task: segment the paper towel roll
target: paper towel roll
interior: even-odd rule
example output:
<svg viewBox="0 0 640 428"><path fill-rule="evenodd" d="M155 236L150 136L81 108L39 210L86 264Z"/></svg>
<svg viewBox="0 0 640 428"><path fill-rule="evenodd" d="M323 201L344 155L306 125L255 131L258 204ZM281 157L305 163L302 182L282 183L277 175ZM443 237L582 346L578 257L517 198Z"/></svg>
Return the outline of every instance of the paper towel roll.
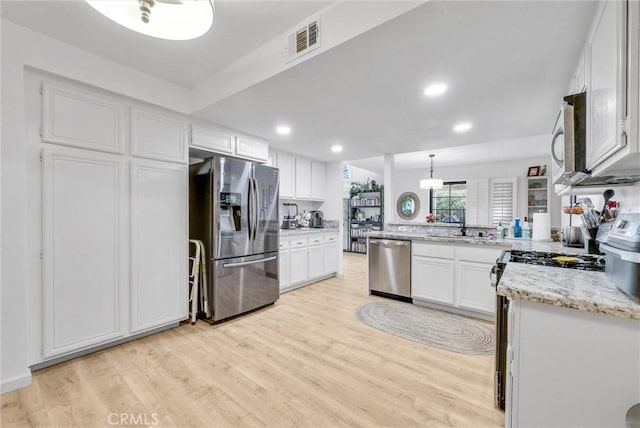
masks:
<svg viewBox="0 0 640 428"><path fill-rule="evenodd" d="M532 241L551 241L550 230L550 213L534 213L533 216Z"/></svg>

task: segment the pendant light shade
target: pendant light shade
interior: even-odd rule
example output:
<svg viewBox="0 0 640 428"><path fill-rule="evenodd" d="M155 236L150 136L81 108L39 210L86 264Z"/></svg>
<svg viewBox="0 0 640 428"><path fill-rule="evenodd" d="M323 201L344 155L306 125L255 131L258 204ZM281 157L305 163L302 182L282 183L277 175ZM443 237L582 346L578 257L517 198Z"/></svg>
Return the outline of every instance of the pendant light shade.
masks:
<svg viewBox="0 0 640 428"><path fill-rule="evenodd" d="M190 40L201 36L208 32L212 26L214 18L213 0L85 0L93 8L109 19L131 30L153 37L169 40Z"/></svg>
<svg viewBox="0 0 640 428"><path fill-rule="evenodd" d="M437 179L433 178L433 159L435 156L435 154L430 154L429 156L431 161L430 174L430 178L420 180L420 189L438 189L442 188L444 184L442 179Z"/></svg>

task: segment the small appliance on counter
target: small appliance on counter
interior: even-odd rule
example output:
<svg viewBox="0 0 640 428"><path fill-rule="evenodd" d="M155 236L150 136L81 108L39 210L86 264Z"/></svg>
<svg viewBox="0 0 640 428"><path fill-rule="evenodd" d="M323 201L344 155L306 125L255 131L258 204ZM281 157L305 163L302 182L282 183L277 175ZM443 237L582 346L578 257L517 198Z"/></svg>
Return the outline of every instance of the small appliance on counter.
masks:
<svg viewBox="0 0 640 428"><path fill-rule="evenodd" d="M605 274L618 288L627 294L640 299L640 213L628 213L620 215L607 234L605 239L600 242L600 250L604 252L606 256Z"/></svg>
<svg viewBox="0 0 640 428"><path fill-rule="evenodd" d="M309 227L314 228L323 228L323 212L318 210L314 210L310 212L311 217Z"/></svg>
<svg viewBox="0 0 640 428"><path fill-rule="evenodd" d="M298 214L298 208L297 204L289 203L284 203L284 217L281 229L295 229L297 226L297 222L296 217Z"/></svg>
<svg viewBox="0 0 640 428"><path fill-rule="evenodd" d="M582 227L578 226L565 226L561 228L561 241L563 246L568 247L584 248L584 240Z"/></svg>

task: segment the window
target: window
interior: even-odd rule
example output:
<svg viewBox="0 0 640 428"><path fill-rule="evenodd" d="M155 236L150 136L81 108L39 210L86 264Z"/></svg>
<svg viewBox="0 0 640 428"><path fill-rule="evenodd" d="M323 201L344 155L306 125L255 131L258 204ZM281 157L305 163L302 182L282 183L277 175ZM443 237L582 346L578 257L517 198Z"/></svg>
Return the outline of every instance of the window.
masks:
<svg viewBox="0 0 640 428"><path fill-rule="evenodd" d="M503 225L508 226L514 218L515 209L517 197L517 178L506 178L504 179L493 179L491 182L491 224L496 226L501 223Z"/></svg>
<svg viewBox="0 0 640 428"><path fill-rule="evenodd" d="M458 181L454 182L444 182L444 188L436 190L430 190L431 212L435 217L435 221L449 223L463 223L465 220L465 215L467 191L466 181Z"/></svg>

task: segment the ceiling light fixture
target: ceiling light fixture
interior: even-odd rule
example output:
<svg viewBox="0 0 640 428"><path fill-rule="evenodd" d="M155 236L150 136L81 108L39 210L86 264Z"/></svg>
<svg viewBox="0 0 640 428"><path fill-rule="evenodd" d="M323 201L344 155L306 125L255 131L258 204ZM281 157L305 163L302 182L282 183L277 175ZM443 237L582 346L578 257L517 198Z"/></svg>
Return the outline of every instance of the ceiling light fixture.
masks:
<svg viewBox="0 0 640 428"><path fill-rule="evenodd" d="M278 134L283 135L288 135L291 133L291 129L289 126L285 125L279 125L281 126L277 126L276 131Z"/></svg>
<svg viewBox="0 0 640 428"><path fill-rule="evenodd" d="M433 179L433 159L435 156L435 154L430 154L429 157L431 161L430 174L430 178L426 179L420 179L420 189L438 189L442 188L444 183L442 179Z"/></svg>
<svg viewBox="0 0 640 428"><path fill-rule="evenodd" d="M472 124L468 122L462 122L457 124L456 124L453 129L455 133L461 133L469 131L472 127Z"/></svg>
<svg viewBox="0 0 640 428"><path fill-rule="evenodd" d="M448 87L446 84L442 83L437 83L427 86L424 90L424 95L430 97L435 97L441 95L447 91Z"/></svg>
<svg viewBox="0 0 640 428"><path fill-rule="evenodd" d="M343 148L341 145L334 145L331 147L331 151L334 153L338 153L342 152Z"/></svg>
<svg viewBox="0 0 640 428"><path fill-rule="evenodd" d="M212 26L214 18L214 11L213 0L115 0L111 1L99 0L85 0L89 5L109 19L131 30L153 37L169 40L190 40L201 36L208 32Z"/></svg>

